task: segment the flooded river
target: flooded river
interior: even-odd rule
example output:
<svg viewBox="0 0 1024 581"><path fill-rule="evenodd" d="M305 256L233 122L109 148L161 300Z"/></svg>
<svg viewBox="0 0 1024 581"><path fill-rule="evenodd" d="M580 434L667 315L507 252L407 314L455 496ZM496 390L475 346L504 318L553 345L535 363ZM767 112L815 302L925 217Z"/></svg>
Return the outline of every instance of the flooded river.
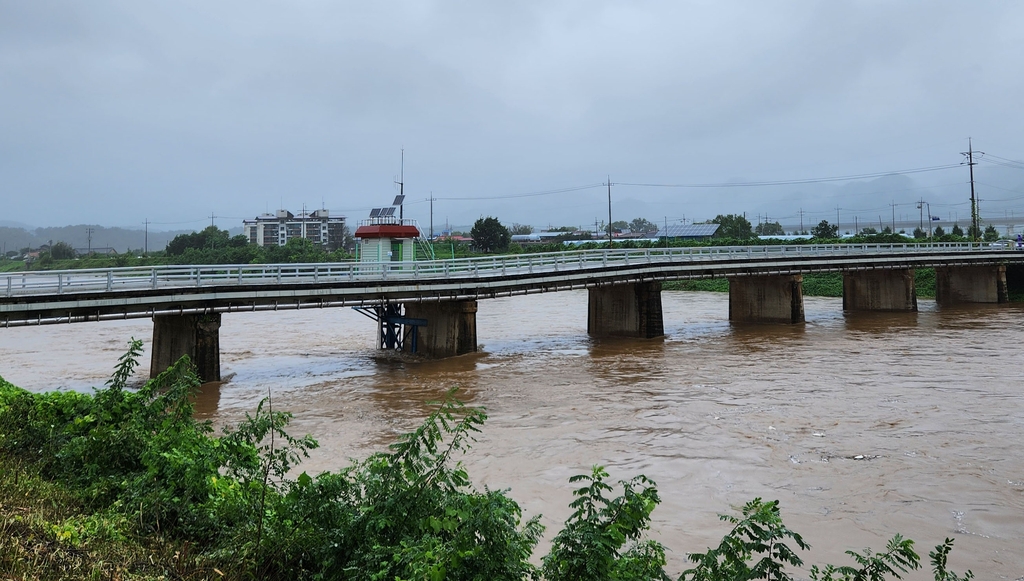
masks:
<svg viewBox="0 0 1024 581"><path fill-rule="evenodd" d="M848 564L845 549L880 548L897 531L916 540L921 555L948 536L957 539L950 564L957 572L971 567L980 579L1024 580L1024 305L937 309L932 301L921 301L919 314L842 314L841 299L805 298L805 326L730 325L727 294L663 292L666 337L662 339L594 341L586 335L587 293L568 292L480 301L478 319L479 354L442 361L405 363L376 357L374 322L348 309L224 315L221 332L223 384L205 386L196 411L220 426L237 420L271 390L275 408L293 411L292 433L311 433L322 446L304 466L308 472L333 469L383 447L418 424L434 401L456 386L465 402L486 408L490 419L465 462L476 485L509 489L529 517L541 513L550 538L568 515L572 489L568 477L604 464L615 480L645 474L657 482L664 503L654 512L653 534L670 548L669 570L685 569L685 554L715 544L727 529L716 517L753 498L780 499L784 520L814 546L805 561ZM151 323L145 320L0 330L0 376L29 390L80 389L103 383L131 335L151 341Z"/></svg>

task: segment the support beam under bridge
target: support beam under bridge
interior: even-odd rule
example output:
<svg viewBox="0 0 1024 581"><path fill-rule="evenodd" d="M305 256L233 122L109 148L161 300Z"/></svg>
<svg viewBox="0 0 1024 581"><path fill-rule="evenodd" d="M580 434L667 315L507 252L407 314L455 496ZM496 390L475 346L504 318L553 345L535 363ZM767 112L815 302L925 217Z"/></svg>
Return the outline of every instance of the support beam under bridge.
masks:
<svg viewBox="0 0 1024 581"><path fill-rule="evenodd" d="M219 329L221 325L221 313L201 314L161 315L153 317L154 327L150 374L151 378L168 369L184 355L189 355L202 382L221 381L219 342Z"/></svg>
<svg viewBox="0 0 1024 581"><path fill-rule="evenodd" d="M843 273L843 310L849 311L918 311L914 269L899 269L883 270L872 270L848 271Z"/></svg>
<svg viewBox="0 0 1024 581"><path fill-rule="evenodd" d="M477 352L476 314L478 309L476 300L462 300L460 301L444 301L425 303L405 303L405 317L422 320L426 324L417 327L416 352L429 358L443 358ZM406 326L403 351L412 352L413 344L410 340L412 329Z"/></svg>
<svg viewBox="0 0 1024 581"><path fill-rule="evenodd" d="M650 338L664 336L664 330L660 282L641 282L597 287L589 289L588 324L588 333L593 336L600 337L612 336Z"/></svg>
<svg viewBox="0 0 1024 581"><path fill-rule="evenodd" d="M734 322L779 323L793 324L805 322L802 286L802 275L767 275L729 278L729 321Z"/></svg>
<svg viewBox="0 0 1024 581"><path fill-rule="evenodd" d="M990 266L960 266L936 267L936 302L940 305L949 305L969 303L1008 303L1008 294L1005 265L992 265Z"/></svg>

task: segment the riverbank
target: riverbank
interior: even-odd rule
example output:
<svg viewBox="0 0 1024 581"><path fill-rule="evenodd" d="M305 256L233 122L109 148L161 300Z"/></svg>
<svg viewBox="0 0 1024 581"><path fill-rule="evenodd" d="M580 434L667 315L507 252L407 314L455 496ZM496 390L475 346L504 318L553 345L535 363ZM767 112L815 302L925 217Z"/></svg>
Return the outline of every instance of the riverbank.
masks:
<svg viewBox="0 0 1024 581"><path fill-rule="evenodd" d="M136 534L136 524L120 514L92 509L87 502L64 486L44 479L32 467L0 454L0 578L62 581L70 579L116 579L141 581L175 579L194 581L240 578L225 575L212 565L202 566L191 553L190 543L161 536L141 537Z"/></svg>

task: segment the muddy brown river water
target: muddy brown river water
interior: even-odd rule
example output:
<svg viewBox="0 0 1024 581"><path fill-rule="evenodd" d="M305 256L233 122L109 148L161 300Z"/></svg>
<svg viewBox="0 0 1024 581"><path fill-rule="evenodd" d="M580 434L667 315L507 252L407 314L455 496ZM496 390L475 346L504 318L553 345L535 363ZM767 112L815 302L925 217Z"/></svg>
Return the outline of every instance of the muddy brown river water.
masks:
<svg viewBox="0 0 1024 581"><path fill-rule="evenodd" d="M374 323L349 309L225 315L221 329L223 385L206 385L197 402L197 414L221 426L238 420L271 390L275 408L294 412L291 432L316 436L322 445L304 465L309 472L334 469L382 448L423 419L432 402L456 385L467 403L486 407L489 419L475 446L464 460L476 485L509 489L528 517L542 513L548 540L568 515L572 489L568 477L604 464L615 480L645 474L656 481L664 503L654 512L653 535L669 547L669 570L685 569L685 554L715 544L727 529L716 516L753 498L780 499L784 520L814 546L805 561L847 564L845 549L881 548L897 531L915 540L922 555L946 537L956 538L950 564L954 570L973 569L979 579L1024 580L1024 304L941 309L922 299L918 314L843 314L840 299L807 297L805 326L735 326L727 322L728 296L714 293L664 292L664 339L594 341L586 335L587 293L566 292L481 301L478 316L480 354L433 362L410 362L377 357ZM131 336L152 339L148 320L0 330L0 376L29 390L82 389L102 384ZM148 375L148 358L139 372Z"/></svg>

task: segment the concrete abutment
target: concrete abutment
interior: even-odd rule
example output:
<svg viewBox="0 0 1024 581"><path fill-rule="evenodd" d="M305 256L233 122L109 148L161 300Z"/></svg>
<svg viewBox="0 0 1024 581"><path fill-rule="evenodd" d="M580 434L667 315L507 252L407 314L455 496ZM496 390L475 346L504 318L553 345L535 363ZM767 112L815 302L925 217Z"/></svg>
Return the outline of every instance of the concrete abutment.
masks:
<svg viewBox="0 0 1024 581"><path fill-rule="evenodd" d="M1008 303L1008 294L1006 270L1006 265L992 265L990 266L952 266L935 268L936 278L936 302L940 305L949 305L969 303Z"/></svg>
<svg viewBox="0 0 1024 581"><path fill-rule="evenodd" d="M660 282L641 282L597 287L589 289L588 322L588 334L597 337L607 337L612 336L650 338L664 336L664 330Z"/></svg>
<svg viewBox="0 0 1024 581"><path fill-rule="evenodd" d="M217 313L197 315L190 314L176 315L161 315L153 317L154 327L151 359L150 378L155 377L173 365L184 355L189 355L196 369L197 374L202 382L221 381L221 375L219 354L219 329L221 325L221 315Z"/></svg>
<svg viewBox="0 0 1024 581"><path fill-rule="evenodd" d="M752 276L729 278L729 320L733 322L784 323L790 324L803 323L805 319L802 284L802 275L757 275Z"/></svg>
<svg viewBox="0 0 1024 581"><path fill-rule="evenodd" d="M918 311L915 283L915 271L911 269L892 269L890 270L871 270L849 271L843 273L843 310L848 311Z"/></svg>
<svg viewBox="0 0 1024 581"><path fill-rule="evenodd" d="M476 352L478 348L476 318L478 307L476 300L464 300L460 301L445 301L426 303L405 303L405 317L412 319L426 319L427 325L416 327L416 352L429 358L444 358ZM413 327L407 325L404 329L404 351L408 352L412 351Z"/></svg>

